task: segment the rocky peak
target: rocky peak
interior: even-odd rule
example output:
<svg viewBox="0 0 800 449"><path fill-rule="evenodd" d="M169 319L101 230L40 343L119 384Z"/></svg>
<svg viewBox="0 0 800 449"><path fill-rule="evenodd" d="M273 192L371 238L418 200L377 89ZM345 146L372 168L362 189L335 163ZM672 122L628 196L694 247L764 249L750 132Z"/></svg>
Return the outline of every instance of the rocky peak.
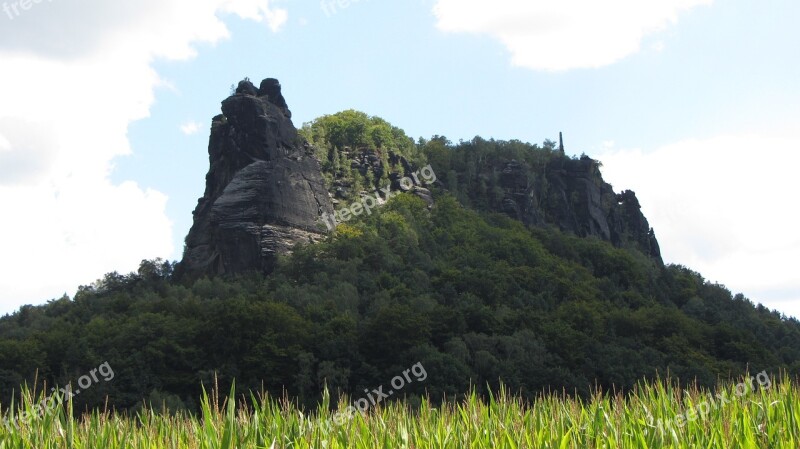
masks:
<svg viewBox="0 0 800 449"><path fill-rule="evenodd" d="M320 226L322 213L332 213L332 206L322 178L319 163L307 145L298 136L278 80L269 78L262 81L258 90L247 78L239 83L234 94L222 102L222 114L213 118L208 148L210 168L206 177L206 189L194 212L194 223L186 239L183 259L176 270L179 276L196 276L240 273L253 270L271 271L276 254L289 252L294 244L314 242L324 236L324 229Z"/></svg>
<svg viewBox="0 0 800 449"><path fill-rule="evenodd" d="M287 117L291 118L291 113L288 108L288 106L281 92L281 84L277 79L271 78L267 78L262 81L258 91L258 96L267 97L270 102L283 110Z"/></svg>
<svg viewBox="0 0 800 449"><path fill-rule="evenodd" d="M602 179L598 162L586 156L576 160L563 156L552 160L544 165L543 171L536 175L527 163L512 160L499 167L488 167L483 170L495 169L500 172L500 182L506 194L495 208L531 226L544 226L553 225L563 231L584 237L593 236L610 242L616 246L635 248L662 264L660 249L655 234L641 210L639 202L634 192L629 190L616 194L611 186Z"/></svg>

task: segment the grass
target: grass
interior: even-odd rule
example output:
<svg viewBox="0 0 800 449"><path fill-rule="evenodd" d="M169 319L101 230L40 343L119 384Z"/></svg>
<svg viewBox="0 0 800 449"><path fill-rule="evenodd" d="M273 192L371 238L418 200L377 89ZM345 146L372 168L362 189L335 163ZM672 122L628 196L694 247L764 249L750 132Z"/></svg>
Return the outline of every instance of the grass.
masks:
<svg viewBox="0 0 800 449"><path fill-rule="evenodd" d="M173 448L177 449L312 448L509 448L747 448L800 449L800 390L797 382L785 378L768 384L750 383L758 388L743 390L732 383L713 392L692 387L683 389L669 382L644 383L629 395L597 393L587 401L556 394L545 395L529 404L503 390L483 401L473 393L458 402L446 402L438 407L425 400L417 410L411 411L401 400L377 406L365 413L335 423L327 393L317 412L307 415L286 399L278 400L265 396L219 401L217 394L203 396L200 416L172 415L147 410L130 417L105 411L76 416L69 402L63 403L57 398L37 413L34 406L45 398L25 391L19 404L3 415L11 424L0 426L0 448L149 449ZM345 410L348 404L346 398L340 398L337 410ZM685 417L682 427L679 416Z"/></svg>

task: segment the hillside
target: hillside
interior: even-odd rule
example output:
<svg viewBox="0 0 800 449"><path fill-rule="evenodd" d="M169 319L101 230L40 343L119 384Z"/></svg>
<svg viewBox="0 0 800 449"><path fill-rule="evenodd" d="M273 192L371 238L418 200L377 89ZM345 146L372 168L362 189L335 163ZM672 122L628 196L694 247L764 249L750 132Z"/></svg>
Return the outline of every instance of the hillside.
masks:
<svg viewBox="0 0 800 449"><path fill-rule="evenodd" d="M501 382L527 399L544 390L565 390L586 396L595 385L626 390L642 379L668 373L675 379L707 386L753 371L800 373L800 322L768 310L680 265L663 265L657 240L632 191L615 192L602 178L600 163L588 157L570 159L549 140L542 145L480 139L454 144L440 136L414 142L402 130L381 119L354 110L322 117L296 131L276 80L265 80L258 90L248 80L223 105L223 114L214 118L209 147L210 166L205 194L199 201L182 262L143 261L136 274L111 273L74 294L0 319L0 403L6 404L23 382L66 385L106 361L115 372L112 380L97 383L74 398L79 407L108 403L124 410L139 407L142 399L197 411L201 384L212 385L216 374L223 390L235 380L238 391L266 389L277 396L284 391L306 405L319 401L325 384L335 391L358 392L384 383L417 362L425 366L426 379L406 386L402 394L415 398L427 392L433 399L498 388ZM346 219L339 213L335 229L326 229L324 219L344 209L354 212ZM369 197L376 205L365 210Z"/></svg>

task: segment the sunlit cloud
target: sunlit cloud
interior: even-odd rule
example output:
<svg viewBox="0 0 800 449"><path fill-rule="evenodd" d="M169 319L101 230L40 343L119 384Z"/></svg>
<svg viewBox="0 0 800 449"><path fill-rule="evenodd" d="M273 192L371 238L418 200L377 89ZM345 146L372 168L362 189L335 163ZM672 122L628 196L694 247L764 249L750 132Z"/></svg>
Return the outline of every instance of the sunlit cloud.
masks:
<svg viewBox="0 0 800 449"><path fill-rule="evenodd" d="M180 128L181 132L186 135L189 136L193 135L197 133L201 130L203 125L198 122L194 121L190 121L181 125Z"/></svg>
<svg viewBox="0 0 800 449"><path fill-rule="evenodd" d="M643 211L656 231L665 261L682 264L700 272L710 281L724 284L735 292L741 292L753 300L800 318L800 279L797 275L796 260L800 250L800 235L796 231L796 225L800 219L800 211L791 201L789 193L796 191L795 170L796 153L800 147L800 139L787 132L782 135L739 134L686 140L651 150L608 150L597 157L604 163L603 175L617 190L633 189L640 199Z"/></svg>
<svg viewBox="0 0 800 449"><path fill-rule="evenodd" d="M438 0L434 7L438 28L444 32L485 34L497 39L510 51L513 64L537 70L556 71L583 68L595 68L612 64L639 51L646 36L663 30L677 22L680 14L701 5L710 5L713 0L661 0L654 2L635 0L565 0L548 2L524 0L498 0L491 2L480 0Z"/></svg>

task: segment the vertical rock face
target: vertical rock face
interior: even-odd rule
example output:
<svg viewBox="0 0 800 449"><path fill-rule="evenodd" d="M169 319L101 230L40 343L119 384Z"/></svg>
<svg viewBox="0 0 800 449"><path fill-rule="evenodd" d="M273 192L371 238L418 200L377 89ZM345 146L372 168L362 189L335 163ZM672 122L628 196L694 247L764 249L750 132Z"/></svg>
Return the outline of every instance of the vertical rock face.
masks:
<svg viewBox="0 0 800 449"><path fill-rule="evenodd" d="M235 274L253 270L272 271L276 254L288 252L295 243L311 243L324 237L324 230L319 219L322 213L332 213L332 206L322 178L320 167L310 148L299 137L291 119L291 113L281 93L280 83L274 79L265 79L258 89L248 80L240 82L235 94L222 101L222 114L213 118L208 150L210 163L205 192L193 213L194 223L186 239L183 258L177 269L177 275L196 277L206 275Z"/></svg>
<svg viewBox="0 0 800 449"><path fill-rule="evenodd" d="M320 165L311 147L299 137L277 79L265 79L257 89L249 80L240 82L234 94L222 102L222 114L213 118L208 150L210 166L206 179L206 189L194 212L194 223L186 238L183 259L176 268L176 276L194 278L203 276L226 275L255 271L272 272L277 254L288 254L296 243L313 243L322 239L327 231L320 217L333 212L331 197L325 186ZM539 167L515 160L497 161L479 166L476 174L485 179L498 178L502 196L493 196L488 203L489 209L499 210L531 226L553 226L580 236L594 236L620 247L634 248L662 263L658 243L632 190L616 194L600 175L597 162L585 157L578 160L565 157L553 158ZM367 152L351 161L351 168L365 171L380 165L377 155ZM413 171L405 159L400 158L391 164L401 164L407 174ZM333 184L334 193L343 187ZM389 175L393 186L397 181ZM558 147L563 150L563 139Z"/></svg>
<svg viewBox="0 0 800 449"><path fill-rule="evenodd" d="M539 182L532 179L529 168L526 164L515 161L506 162L501 171L501 182L505 190L505 196L497 209L531 226L553 225L564 231L583 237L593 236L610 242L615 246L634 248L649 256L659 263L663 263L658 242L652 229L640 209L640 205L634 192L629 190L616 194L611 185L603 181L597 162L587 157L579 159L557 158L547 164Z"/></svg>

